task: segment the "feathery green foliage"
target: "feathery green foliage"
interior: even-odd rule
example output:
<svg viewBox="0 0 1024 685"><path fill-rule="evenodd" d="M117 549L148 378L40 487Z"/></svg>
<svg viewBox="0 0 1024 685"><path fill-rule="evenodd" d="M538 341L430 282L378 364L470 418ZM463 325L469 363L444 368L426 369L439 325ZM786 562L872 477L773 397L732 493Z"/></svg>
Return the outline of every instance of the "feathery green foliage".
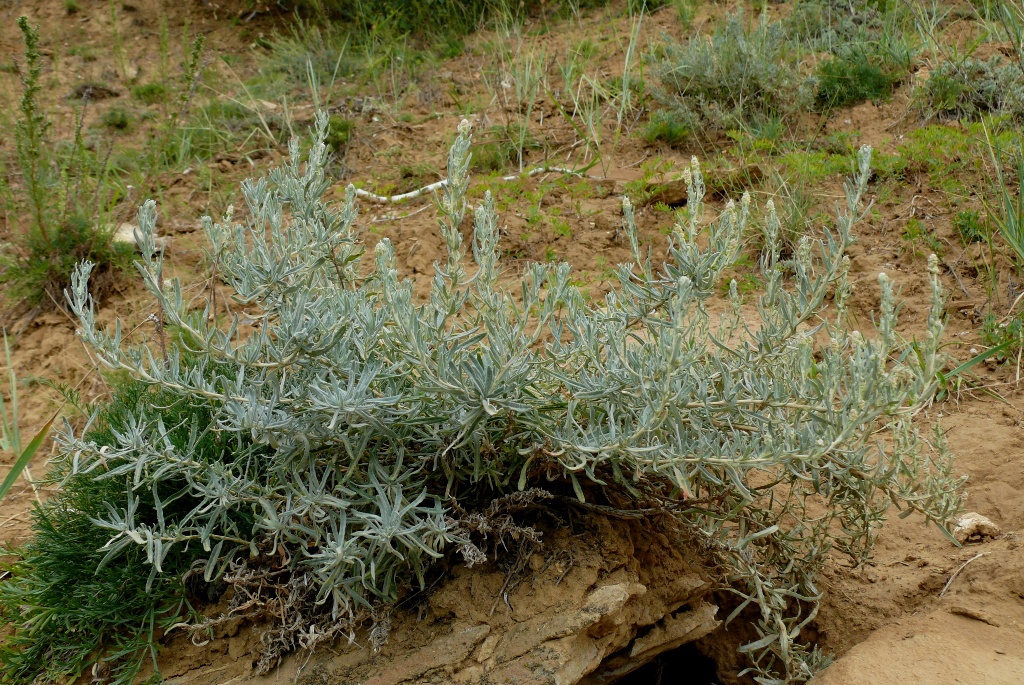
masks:
<svg viewBox="0 0 1024 685"><path fill-rule="evenodd" d="M162 559L150 560L144 547L130 544L126 549L105 547L111 531L96 523L111 515L113 503L125 503L126 492L133 489L134 474L114 473L99 463L81 471L73 455L63 451L48 479L59 488L58 494L33 511L33 538L22 548L8 551L20 558L6 569L12 574L0 587L0 617L17 631L0 648L0 683L55 682L80 675L95 661L108 663L113 684L131 685L147 657L155 658L154 637L187 615L189 607L183 585L184 574L202 550L194 546ZM167 421L166 440L176 450L192 449L193 458L208 462L230 462L231 450L211 434L189 443L189 430L198 422L208 425L210 418L206 408L132 380L118 387L114 398L86 429L87 440L101 448L117 445L124 431L130 431L136 419ZM161 480L162 491L151 485L136 487L128 506L138 521L177 521L195 500L189 497L182 480Z"/></svg>
<svg viewBox="0 0 1024 685"><path fill-rule="evenodd" d="M820 63L817 70L818 83L815 103L818 109L824 111L850 106L868 100L887 100L895 86L907 72L894 69L877 49L870 49L861 43L841 51L831 58Z"/></svg>
<svg viewBox="0 0 1024 685"><path fill-rule="evenodd" d="M44 148L50 124L41 110L37 100L40 88L39 82L42 66L38 45L39 41L38 27L32 27L26 17L22 16L16 21L23 35L25 46L25 66L20 75L23 88L23 93L19 108L19 118L15 126L15 137L19 164L21 168L35 228L43 238L48 237L50 207L47 198L49 191L43 178L44 170Z"/></svg>

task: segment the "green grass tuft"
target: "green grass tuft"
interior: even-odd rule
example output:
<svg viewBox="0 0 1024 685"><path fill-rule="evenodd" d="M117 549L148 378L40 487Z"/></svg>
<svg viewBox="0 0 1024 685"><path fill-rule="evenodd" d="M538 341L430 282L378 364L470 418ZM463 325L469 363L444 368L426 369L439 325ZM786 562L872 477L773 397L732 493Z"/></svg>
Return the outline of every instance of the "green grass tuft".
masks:
<svg viewBox="0 0 1024 685"><path fill-rule="evenodd" d="M666 44L663 56L655 66L655 74L663 89L655 95L674 113L675 120L692 131L745 129L769 119L786 117L806 108L810 100L809 80L800 74L781 23L763 20L750 27L741 15L730 17L712 36L697 35L682 45Z"/></svg>
<svg viewBox="0 0 1024 685"><path fill-rule="evenodd" d="M131 93L134 98L147 105L151 105L163 102L167 98L168 92L167 88L162 82L150 82L152 83L140 84L135 86L131 89Z"/></svg>
<svg viewBox="0 0 1024 685"><path fill-rule="evenodd" d="M162 562L163 573L156 573L142 546L130 545L110 556L104 546L115 533L96 525L95 520L110 516L109 506L126 507L125 492L132 475L105 472L75 473L71 459L60 459L47 479L62 484L56 495L33 512L33 537L24 547L7 551L19 559L5 568L12 575L0 584L0 618L14 630L0 646L0 683L50 683L74 680L98 662L109 668L111 685L131 685L149 657L156 669L156 639L168 627L189 614L191 607L183 578L202 547L177 547ZM131 430L130 417L142 406L161 406L161 419L174 428L169 435L176 450L187 447L193 426L207 426L212 418L208 407L176 398L132 380L116 386L113 400L102 410L95 428L86 436L100 445L117 445L116 433ZM162 481L158 490L164 499L161 512L154 507L153 489L137 489L133 516L136 523L156 525L158 517L172 522L188 511L189 499L176 494L185 483ZM229 460L227 443L211 431L195 443L194 459Z"/></svg>
<svg viewBox="0 0 1024 685"><path fill-rule="evenodd" d="M875 101L887 99L890 95L895 84L899 82L899 77L889 72L868 54L859 50L836 56L821 63L817 70L818 86L815 102L818 109L824 111L843 108L869 100Z"/></svg>
<svg viewBox="0 0 1024 685"><path fill-rule="evenodd" d="M663 143L672 146L678 146L691 137L690 127L673 111L655 112L642 132L644 140L650 144Z"/></svg>
<svg viewBox="0 0 1024 685"><path fill-rule="evenodd" d="M350 139L353 126L353 121L337 115L331 115L329 119L327 136L325 142L333 151L338 152L344 149L347 145Z"/></svg>
<svg viewBox="0 0 1024 685"><path fill-rule="evenodd" d="M101 120L103 124L106 128L118 131L125 131L130 127L131 121L131 116L124 108L114 108L104 113Z"/></svg>

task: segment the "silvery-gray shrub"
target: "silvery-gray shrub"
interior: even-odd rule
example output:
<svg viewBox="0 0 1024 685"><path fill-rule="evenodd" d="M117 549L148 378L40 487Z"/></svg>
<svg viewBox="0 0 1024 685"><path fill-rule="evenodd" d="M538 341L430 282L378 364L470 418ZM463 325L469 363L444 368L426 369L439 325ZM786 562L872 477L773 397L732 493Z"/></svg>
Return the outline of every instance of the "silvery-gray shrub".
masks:
<svg viewBox="0 0 1024 685"><path fill-rule="evenodd" d="M796 115L813 104L815 81L801 74L786 35L783 24L762 18L750 26L742 14L730 16L712 35L695 35L682 43L667 41L654 66L654 74L661 87L655 94L676 117L693 131L743 129L775 119Z"/></svg>
<svg viewBox="0 0 1024 685"><path fill-rule="evenodd" d="M449 156L447 184L435 201L448 258L436 266L429 298L418 300L410 281L399 278L393 244L381 239L368 266L355 232L357 209L352 187L339 208L326 202L327 118L321 114L306 162L293 141L289 163L243 185L247 220L204 221L217 274L233 287L238 309L258 322L252 334L240 335L237 316L225 330L213 323L209 308L194 309L178 281L164 281L155 242L156 206L148 201L139 212L140 273L173 342L146 341L98 327L87 286L90 264L82 264L69 297L85 339L105 366L209 408L214 420L190 427L196 441L209 430L236 436L240 451L224 461L198 461L190 450L173 448L158 407L140 405L114 447L100 448L67 429L59 448L75 472L125 479L126 498L95 524L110 529L109 564L129 545L144 545L156 574L167 555L187 544L207 550L206 576L219 577L230 559L283 549L295 570L316 578L319 600L343 622L382 602L391 602L452 545L480 558L445 506L449 498L469 505L557 478L582 497L602 486L630 494L639 505L667 510L705 542L740 601L732 616L753 605L759 639L743 648L765 682L804 681L822 658L799 635L816 614L818 569L833 549L863 561L890 505L942 524L961 506L960 486L941 443L927 444L913 427L912 417L931 396L943 323L937 261L929 262L933 300L925 334L909 346L899 341L892 281L880 275L881 305L875 330L869 336L846 327L849 259L844 255L869 177L870 149L862 149L834 228L820 240L802 238L791 260L780 260L779 220L769 204L760 267L765 292L745 304L733 282L726 302L715 297L723 271L736 261L750 213L748 196L727 206L710 226L702 227L704 183L696 160L686 172L690 198L663 260L640 247L630 201L623 200L623 229L634 254L603 301L591 301L574 283L568 264L530 264L520 276L500 270L498 220L490 193L475 211L475 228L468 246L459 231L467 206L470 125L464 121ZM134 504L143 490L154 498L182 498L198 503L183 516L139 521Z"/></svg>

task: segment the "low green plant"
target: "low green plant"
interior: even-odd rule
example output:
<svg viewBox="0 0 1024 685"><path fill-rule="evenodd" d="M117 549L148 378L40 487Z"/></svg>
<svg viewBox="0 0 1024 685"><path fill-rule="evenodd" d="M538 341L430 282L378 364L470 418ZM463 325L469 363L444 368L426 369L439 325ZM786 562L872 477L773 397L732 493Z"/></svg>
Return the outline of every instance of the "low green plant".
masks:
<svg viewBox="0 0 1024 685"><path fill-rule="evenodd" d="M688 30L692 27L696 14L698 0L672 0L671 4L674 6L680 23L684 30Z"/></svg>
<svg viewBox="0 0 1024 685"><path fill-rule="evenodd" d="M206 102L190 111L187 107L182 107L182 114L164 120L159 128L164 132L154 139L152 168L157 170L160 166L187 164L197 160L205 160L225 151L244 152L277 148L278 142L288 137L290 122L288 114L264 109L259 102L247 103L236 100ZM344 125L338 122L335 141L339 142L343 139Z"/></svg>
<svg viewBox="0 0 1024 685"><path fill-rule="evenodd" d="M541 148L541 143L531 133L516 121L506 126L492 126L480 136L480 140L474 146L471 165L472 171L480 173L500 173L518 164L522 153Z"/></svg>
<svg viewBox="0 0 1024 685"><path fill-rule="evenodd" d="M504 137L512 144L519 173L523 172L525 161L524 155L530 143L537 141L528 129L534 111L543 93L547 90L546 57L544 50L537 50L520 35L517 29L506 29L507 39L500 42L495 59L494 69L490 71L485 81L494 98L501 103L504 120Z"/></svg>
<svg viewBox="0 0 1024 685"><path fill-rule="evenodd" d="M926 256L930 254L942 254L944 246L935 234L917 218L911 217L907 221L902 235L903 239L909 246L912 253L921 256Z"/></svg>
<svg viewBox="0 0 1024 685"><path fill-rule="evenodd" d="M329 119L327 136L325 141L329 148L335 152L340 152L346 148L351 136L353 126L353 122L349 119L336 115L331 115Z"/></svg>
<svg viewBox="0 0 1024 685"><path fill-rule="evenodd" d="M970 372L972 368L989 359L1006 360L1015 348L1019 352L1022 339L1006 336L1004 330L995 335L986 334L984 329L993 325L1001 327L997 319L991 316L987 316L983 325L982 337L988 343L996 342L993 346L950 369L936 370L937 386L935 397L936 401L943 401L956 394L966 385L979 385ZM982 387L978 388L997 399L1002 399L1000 396ZM955 359L950 358L950 361L955 363Z"/></svg>
<svg viewBox="0 0 1024 685"><path fill-rule="evenodd" d="M144 104L149 105L157 104L165 101L168 96L168 90L165 84L161 82L150 82L132 87L131 92L132 96Z"/></svg>
<svg viewBox="0 0 1024 685"><path fill-rule="evenodd" d="M333 94L334 86L339 79L352 76L361 68L357 50L353 49L356 38L352 31L333 22L312 23L297 17L287 30L273 37L267 44L269 54L261 62L258 82L261 97L277 98L286 93L298 83L305 86L311 75L322 85L328 95Z"/></svg>
<svg viewBox="0 0 1024 685"><path fill-rule="evenodd" d="M637 206L646 206L651 199L664 189L664 185L674 168L674 162L659 155L644 162L641 166L641 176L625 184L626 193Z"/></svg>
<svg viewBox="0 0 1024 685"><path fill-rule="evenodd" d="M130 127L131 121L131 117L127 110L120 108L113 108L104 113L101 119L103 125L109 129L120 131L125 131Z"/></svg>
<svg viewBox="0 0 1024 685"><path fill-rule="evenodd" d="M887 99L890 95L894 86L901 80L903 74L893 72L883 61L861 46L847 49L819 64L816 74L817 79L816 106L819 110L826 111L843 108L868 100L876 101Z"/></svg>
<svg viewBox="0 0 1024 685"><path fill-rule="evenodd" d="M83 62L97 62L98 56L95 50L92 46L84 45L76 45L69 48L67 54L70 56L79 56Z"/></svg>
<svg viewBox="0 0 1024 685"><path fill-rule="evenodd" d="M651 144L662 143L672 146L677 146L683 143L691 137L691 131L688 125L675 111L658 111L652 114L650 119L642 131L642 136L645 141Z"/></svg>
<svg viewBox="0 0 1024 685"><path fill-rule="evenodd" d="M97 264L96 296L100 297L131 262L132 247L113 242L113 229L103 225L105 212L118 196L112 186L106 161L88 150L82 134L84 112L78 109L73 140L68 146L54 145L49 136L51 125L38 100L42 67L38 31L21 16L17 21L25 42L25 64L21 74L23 92L14 129L18 166L21 172L21 182L9 195L15 209L27 217L27 225L14 232L14 239L0 251L0 284L5 286L5 295L32 305L61 306L76 264L87 259Z"/></svg>
<svg viewBox="0 0 1024 685"><path fill-rule="evenodd" d="M556 216L552 216L548 219L553 233L557 236L565 238L571 238L572 234L572 230L571 226L566 219Z"/></svg>
<svg viewBox="0 0 1024 685"><path fill-rule="evenodd" d="M840 177L848 174L851 168L851 155L845 151L841 153L818 150L801 150L797 149L786 152L779 156L779 161L783 174L789 182L805 187L821 183L830 178Z"/></svg>
<svg viewBox="0 0 1024 685"><path fill-rule="evenodd" d="M989 232L979 212L975 210L960 210L953 219L953 225L964 244L969 245L975 243L987 242L989 234Z"/></svg>
<svg viewBox="0 0 1024 685"><path fill-rule="evenodd" d="M976 119L986 114L995 114L1007 116L1017 121L1024 121L1024 79L1020 65L997 55L985 61L970 57L959 61L949 60L942 62L916 92L918 108L927 114L939 116Z"/></svg>
<svg viewBox="0 0 1024 685"><path fill-rule="evenodd" d="M940 190L957 197L967 196L973 193L983 198L991 198L993 189L1001 185L998 179L993 179L986 162L998 157L1000 168L1011 158L1008 152L1017 146L1021 138L1021 130L1009 122L983 118L980 122L933 124L914 129L898 144L893 173L900 174L921 173L926 175L930 188Z"/></svg>
<svg viewBox="0 0 1024 685"><path fill-rule="evenodd" d="M88 218L77 214L69 214L58 227L50 227L46 239L38 232L29 232L12 251L2 256L0 263L6 268L0 275L0 282L8 286L9 294L33 304L63 305L64 293L71 283L71 277L78 263L84 260L94 261L97 265L94 286L97 298L102 297L131 266L135 251L131 244L113 241L114 226L98 226Z"/></svg>
<svg viewBox="0 0 1024 685"><path fill-rule="evenodd" d="M163 117L148 144L145 175L150 176L162 167L171 166L190 161L197 156L207 156L225 148L214 149L218 141L223 143L227 133L218 132L208 116L205 121L198 124L191 119L191 108L202 78L202 57L205 40L204 34L198 34L192 41L183 64L183 70L180 83L169 106L170 113Z"/></svg>
<svg viewBox="0 0 1024 685"><path fill-rule="evenodd" d="M667 43L653 70L663 89L657 95L691 131L742 129L764 119L792 115L809 106L813 95L810 81L799 73L794 53L790 50L782 25L763 18L750 27L741 15L734 15L710 36L697 35L683 44Z"/></svg>
<svg viewBox="0 0 1024 685"><path fill-rule="evenodd" d="M991 356L1000 361L1015 360L1024 344L1024 314L1018 313L1011 316L1001 318L991 313L987 314L982 323L981 332L982 343L995 352Z"/></svg>

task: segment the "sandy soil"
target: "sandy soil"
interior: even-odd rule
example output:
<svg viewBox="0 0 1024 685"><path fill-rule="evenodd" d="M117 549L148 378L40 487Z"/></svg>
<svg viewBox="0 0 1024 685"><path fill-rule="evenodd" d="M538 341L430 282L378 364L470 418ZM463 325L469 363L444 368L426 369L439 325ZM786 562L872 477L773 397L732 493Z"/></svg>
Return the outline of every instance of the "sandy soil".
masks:
<svg viewBox="0 0 1024 685"><path fill-rule="evenodd" d="M853 570L837 558L824 575L826 597L816 626L818 643L840 658L815 681L823 685L896 684L1014 684L1024 682L1024 554L1020 548L1024 525L1024 396L1013 365L976 367L977 382L991 393L966 388L920 414L922 427L940 421L958 461L958 469L970 477L968 509L989 517L1002 531L999 536L956 547L938 531L912 518L887 523L873 563ZM600 272L627 257L628 247L617 239L621 193L641 176L642 163L658 155L681 168L698 149L649 149L632 136L607 153L586 193L575 192L559 175L539 176L517 184L492 183L502 208L504 241L511 268L553 254L573 264L596 294L602 290ZM875 278L880 269L892 274L902 287L904 334L921 329L926 309L925 262L902 245L900 235L909 218L924 219L949 247L943 279L951 296L947 337L950 354L964 361L971 346L980 347L977 322L988 297L984 280L965 266L970 260L950 223L955 210L949 198L912 174L903 183L887 188L873 215L858 227L859 241L852 250L856 315L865 322L877 300ZM448 143L460 115L449 92L480 93L487 54L472 49L487 37L471 38L469 51L423 79L409 109L415 123L398 121L387 112L352 113L358 123L336 191L339 197L348 181L372 187L402 186L393 170L414 162L433 171L414 180L428 182L439 179ZM12 20L24 12L44 26L44 48L49 51L52 105L69 111L62 98L79 81L96 79L126 87L106 53L111 46L109 5L89 0L72 16L55 0L38 0L0 5L0 55L17 54L19 38ZM160 15L178 36L185 26L206 32L211 55L235 55L243 78L256 68L250 42L284 20L263 7L251 18L248 4L142 1L121 7L121 32L130 60L143 74L152 70ZM37 380L50 379L78 386L87 398L103 397L105 386L64 313L45 312L4 322L15 333L13 365L20 379L25 433L38 429L57 408L56 398ZM168 173L156 181L166 188L163 231L171 236L170 271L202 289L202 235L195 230L199 216L237 200L236 183L255 169L230 157L210 163L217 194L187 175ZM425 289L442 247L432 210L420 202L394 208L364 206L360 222L369 247L385 235L396 244L400 269ZM165 673L174 683L223 683L247 679L256 641L249 627L237 625L200 650L178 638L164 651ZM907 87L886 105L865 104L836 114L825 127L889 153L917 122L908 113ZM26 536L30 503L48 493L25 486L16 488L0 505L0 538L15 543ZM140 288L129 284L104 305L101 320L139 323L149 312ZM609 12L567 29L579 35L628 35L628 23ZM657 250L665 241L661 230L672 222L670 215L645 207L639 215L642 238ZM528 220L537 206L543 212L557 211L571 227L571 238ZM645 28L645 36L681 34L670 12L658 12ZM816 199L827 209L840 193L838 177L827 182ZM1000 263L999 308L1010 305L1005 291L1013 273L1008 263ZM7 104L15 102L15 77L0 73L0 95ZM478 129L508 114L498 106L474 115ZM556 31L536 39L554 54L566 39ZM552 130L564 124L551 102L539 106ZM621 56L608 40L607 71L621 70ZM89 45L99 56L90 60L68 54L75 45ZM283 150L273 149L255 165L258 173L280 158ZM269 679L276 682L297 675L297 660ZM181 41L171 41L174 59L181 58ZM716 197L707 211L713 214L726 198ZM981 207L977 198L965 198L960 206ZM45 469L42 457L31 467L37 476ZM97 117L112 103L103 102L90 115ZM11 142L0 142L0 153L9 155Z"/></svg>

